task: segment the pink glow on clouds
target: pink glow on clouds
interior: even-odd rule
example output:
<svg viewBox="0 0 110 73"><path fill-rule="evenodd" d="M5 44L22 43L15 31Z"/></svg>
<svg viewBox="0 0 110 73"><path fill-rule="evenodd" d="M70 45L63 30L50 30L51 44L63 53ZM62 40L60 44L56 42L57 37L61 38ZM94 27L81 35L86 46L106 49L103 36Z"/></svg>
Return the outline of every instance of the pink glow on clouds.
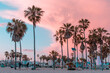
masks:
<svg viewBox="0 0 110 73"><path fill-rule="evenodd" d="M0 23L0 27L2 27L6 25L5 23Z"/></svg>
<svg viewBox="0 0 110 73"><path fill-rule="evenodd" d="M31 24L28 20L24 18L24 15L23 11L28 7L34 5L35 5L42 8L45 12L43 18L42 16L41 23L37 25L44 28L45 28L51 31L52 31L52 37L54 33L55 35L55 31L61 26L62 26L62 23L66 23L68 22L73 24L76 25L78 24L78 20L82 18L86 18L90 20L91 23L90 26L89 30L90 29L98 27L105 27L110 33L110 28L109 30L110 24L110 1L108 0L47 0L49 1L45 0L27 0L29 1L25 0L0 0L1 1L10 5L14 6L18 8L19 9L15 11L10 10L0 11L0 16L4 18L10 19L14 18L18 18L23 20L26 21L26 22ZM45 49L42 51L40 52L45 53L43 52L47 53L52 49L54 49L60 51L60 44L55 42L56 43L53 43ZM72 52L71 49L71 47L74 45L70 42L72 41L69 41L70 45L69 43L69 51ZM64 54L66 54L66 43L64 46ZM53 39L54 41L54 38Z"/></svg>

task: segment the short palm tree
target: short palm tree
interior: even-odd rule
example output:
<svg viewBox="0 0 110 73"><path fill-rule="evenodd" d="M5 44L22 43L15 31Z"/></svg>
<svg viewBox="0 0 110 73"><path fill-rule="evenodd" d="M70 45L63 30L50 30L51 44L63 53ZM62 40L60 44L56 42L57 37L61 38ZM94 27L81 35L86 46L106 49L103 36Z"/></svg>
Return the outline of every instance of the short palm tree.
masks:
<svg viewBox="0 0 110 73"><path fill-rule="evenodd" d="M85 35L85 31L89 26L90 21L87 19L81 19L80 21L79 19L80 26L79 24L80 29L81 27L84 34L84 40L86 40ZM86 54L86 62L87 60L87 53L86 42L84 41L85 42ZM86 63L86 68L87 66L87 61Z"/></svg>
<svg viewBox="0 0 110 73"><path fill-rule="evenodd" d="M30 59L26 54L22 56L23 61L30 61Z"/></svg>
<svg viewBox="0 0 110 73"><path fill-rule="evenodd" d="M9 53L8 51L5 51L6 61L8 59Z"/></svg>
<svg viewBox="0 0 110 73"><path fill-rule="evenodd" d="M53 69L55 69L55 59L56 61L58 54L59 56L59 53L53 50L52 50L49 55L50 57L53 61Z"/></svg>
<svg viewBox="0 0 110 73"><path fill-rule="evenodd" d="M23 35L22 29L23 31L23 25L19 24L21 23L21 20L17 19L15 19L13 18L11 23L10 21L7 25L7 32L10 33L10 34L12 38L12 42L13 40L15 43L15 71L16 69L16 42L18 42L20 41Z"/></svg>
<svg viewBox="0 0 110 73"><path fill-rule="evenodd" d="M53 36L57 39L56 40L57 42L58 40L61 45L61 49L62 59L62 70L63 68L63 49L62 45L63 47L63 42L67 42L66 41L63 35L64 31L63 32L60 28L60 30L55 32L57 33Z"/></svg>
<svg viewBox="0 0 110 73"><path fill-rule="evenodd" d="M10 55L9 53L11 60L11 64L12 62L12 61L15 55L14 56L14 52L15 51L11 50Z"/></svg>
<svg viewBox="0 0 110 73"><path fill-rule="evenodd" d="M30 22L31 21L33 24L33 29L34 43L34 69L37 69L35 67L36 59L36 55L35 42L35 31L36 23L39 23L41 19L42 14L43 16L44 11L42 11L42 9L33 5L32 7L28 7L28 9L24 11L25 18L26 16Z"/></svg>
<svg viewBox="0 0 110 73"><path fill-rule="evenodd" d="M47 64L50 59L49 55L48 57L47 55L46 58Z"/></svg>
<svg viewBox="0 0 110 73"><path fill-rule="evenodd" d="M43 61L43 67L44 65L44 60L46 60L46 55L42 55L41 57Z"/></svg>
<svg viewBox="0 0 110 73"><path fill-rule="evenodd" d="M64 38L67 39L67 60L69 63L69 51L68 44L68 40L72 35L73 25L72 27L71 23L67 23L62 25L64 26L59 28L62 28L60 29L64 31L63 35L64 33Z"/></svg>

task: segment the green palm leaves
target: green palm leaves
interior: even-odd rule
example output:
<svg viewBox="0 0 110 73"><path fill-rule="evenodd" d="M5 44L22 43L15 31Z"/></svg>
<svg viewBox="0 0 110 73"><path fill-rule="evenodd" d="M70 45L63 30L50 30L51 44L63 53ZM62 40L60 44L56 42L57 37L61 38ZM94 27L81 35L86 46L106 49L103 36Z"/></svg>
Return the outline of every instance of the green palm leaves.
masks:
<svg viewBox="0 0 110 73"><path fill-rule="evenodd" d="M27 17L29 21L33 22L33 26L36 26L36 23L39 23L41 19L41 16L43 16L44 11L42 11L42 9L38 7L36 7L33 5L32 7L28 7L28 9L24 11L25 18L26 17Z"/></svg>
<svg viewBox="0 0 110 73"><path fill-rule="evenodd" d="M12 41L16 42L15 41L17 42L21 40L19 39L23 39L22 38L26 32L27 28L24 22L18 19L12 19L12 22L9 22L7 25L7 32L9 32L12 37Z"/></svg>
<svg viewBox="0 0 110 73"><path fill-rule="evenodd" d="M65 23L67 24L63 24L63 27L59 27L64 31L64 35L65 39L67 39L71 37L72 36L73 26L72 27L71 23Z"/></svg>
<svg viewBox="0 0 110 73"><path fill-rule="evenodd" d="M17 57L16 52L16 42L18 42L20 41L26 32L27 28L24 22L18 19L14 19L13 17L12 22L9 22L7 25L7 29L6 29L9 34L10 32L10 34L12 38L12 42L13 40L15 43L15 71L16 69L16 55Z"/></svg>

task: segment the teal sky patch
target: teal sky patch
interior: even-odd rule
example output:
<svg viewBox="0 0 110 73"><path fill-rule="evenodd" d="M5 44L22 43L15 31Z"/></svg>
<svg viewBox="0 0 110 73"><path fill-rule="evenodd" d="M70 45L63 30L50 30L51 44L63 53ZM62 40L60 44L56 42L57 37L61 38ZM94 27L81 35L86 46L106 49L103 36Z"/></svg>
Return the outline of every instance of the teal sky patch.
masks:
<svg viewBox="0 0 110 73"><path fill-rule="evenodd" d="M2 2L0 2L0 11L3 10L16 10L18 9L14 7L6 4Z"/></svg>

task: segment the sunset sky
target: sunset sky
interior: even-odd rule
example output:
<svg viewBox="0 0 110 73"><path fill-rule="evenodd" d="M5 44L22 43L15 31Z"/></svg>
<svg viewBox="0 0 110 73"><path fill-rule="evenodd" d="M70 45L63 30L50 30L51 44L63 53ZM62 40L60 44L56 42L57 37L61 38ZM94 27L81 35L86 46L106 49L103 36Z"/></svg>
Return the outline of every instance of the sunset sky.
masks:
<svg viewBox="0 0 110 73"><path fill-rule="evenodd" d="M11 35L6 32L6 27L7 23L11 21L12 18L16 18L25 21L26 25L27 25L28 29L24 37L23 36L22 45L23 53L28 55L28 56L33 58L33 34L32 23L27 20L29 19L25 18L24 17L24 10L25 10L33 5L37 6L41 8L45 11L45 12L42 18L41 17L41 21L39 24L35 24L37 25L36 30L36 53L42 55L42 54L46 54L53 49L59 52L60 54L60 44L54 40L56 39L52 36L56 33L54 32L60 28L63 24L64 23L72 23L72 25L77 25L79 24L78 21L83 18L85 19L85 18L89 20L91 22L88 30L94 28L100 27L104 27L106 29L110 32L110 0L0 0L0 59L4 59L4 53L5 51L9 51L12 49L14 49L14 41L13 43L10 36ZM70 39L69 41L69 49L70 53L72 52L71 48L73 47L72 41ZM66 54L66 42L63 47L64 51L65 56ZM19 51L19 42L17 45L17 51ZM86 36L87 38L87 35Z"/></svg>

